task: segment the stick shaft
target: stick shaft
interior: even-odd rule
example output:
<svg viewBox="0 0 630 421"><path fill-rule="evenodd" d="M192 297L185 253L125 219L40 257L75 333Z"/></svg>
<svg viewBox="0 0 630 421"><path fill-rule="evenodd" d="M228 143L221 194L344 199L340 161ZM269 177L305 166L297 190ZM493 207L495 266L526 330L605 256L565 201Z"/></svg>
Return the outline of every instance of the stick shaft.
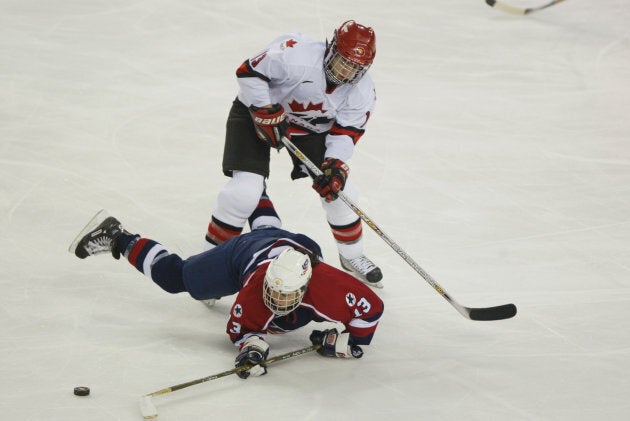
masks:
<svg viewBox="0 0 630 421"><path fill-rule="evenodd" d="M239 367L238 367L205 377L168 387L146 395L144 396L157 396L186 388L195 385L227 376L252 368L251 364ZM276 356L266 360L261 364L268 365L291 358L299 356L312 351L315 351L321 347L321 345L311 345L311 346Z"/></svg>
<svg viewBox="0 0 630 421"><path fill-rule="evenodd" d="M395 242L364 212L341 190L338 194L338 198L342 200L347 205L380 237L416 271L427 282L440 294L450 302L461 313L460 307L433 278L425 271ZM311 161L287 138L283 136L282 141L289 150L316 176L322 175L322 171Z"/></svg>

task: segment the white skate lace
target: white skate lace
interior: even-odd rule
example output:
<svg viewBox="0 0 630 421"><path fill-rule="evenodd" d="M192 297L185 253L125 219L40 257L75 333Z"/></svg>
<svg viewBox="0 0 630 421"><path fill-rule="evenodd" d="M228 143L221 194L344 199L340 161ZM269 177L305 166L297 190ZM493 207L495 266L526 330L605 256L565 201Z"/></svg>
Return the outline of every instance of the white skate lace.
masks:
<svg viewBox="0 0 630 421"><path fill-rule="evenodd" d="M111 251L111 238L106 236L102 236L95 239L89 241L84 247L90 256L91 255L108 252Z"/></svg>
<svg viewBox="0 0 630 421"><path fill-rule="evenodd" d="M365 275L377 267L371 260L364 256L360 256L354 259L345 259L352 267L362 274Z"/></svg>

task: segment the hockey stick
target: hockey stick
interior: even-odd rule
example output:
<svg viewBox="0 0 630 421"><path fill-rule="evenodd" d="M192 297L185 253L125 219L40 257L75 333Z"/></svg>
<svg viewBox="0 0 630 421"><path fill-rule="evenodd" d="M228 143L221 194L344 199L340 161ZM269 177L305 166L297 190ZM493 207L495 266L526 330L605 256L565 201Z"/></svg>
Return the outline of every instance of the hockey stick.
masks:
<svg viewBox="0 0 630 421"><path fill-rule="evenodd" d="M252 365L247 365L238 367L216 374L172 386L144 395L140 399L140 409L144 419L148 420L158 418L157 410L151 399L153 397L169 393L202 383L220 378L244 371L251 369ZM262 364L267 365L302 355L309 352L318 350L322 345L311 345L311 346L283 354L264 360Z"/></svg>
<svg viewBox="0 0 630 421"><path fill-rule="evenodd" d="M509 5L497 0L485 0L488 5L492 7L503 11L509 13L519 15L526 15L534 12L540 10L547 8L565 0L553 0L543 5L537 7L525 8L517 7Z"/></svg>
<svg viewBox="0 0 630 421"><path fill-rule="evenodd" d="M514 316L517 310L515 304L507 304L493 307L479 308L470 308L461 305L453 298L425 271L386 234L378 227L374 221L370 218L341 190L337 196L345 203L400 256L427 282L441 295L461 314L468 319L473 320L488 321L506 319ZM322 171L311 161L286 137L282 137L282 141L289 151L293 154L316 176L322 175Z"/></svg>

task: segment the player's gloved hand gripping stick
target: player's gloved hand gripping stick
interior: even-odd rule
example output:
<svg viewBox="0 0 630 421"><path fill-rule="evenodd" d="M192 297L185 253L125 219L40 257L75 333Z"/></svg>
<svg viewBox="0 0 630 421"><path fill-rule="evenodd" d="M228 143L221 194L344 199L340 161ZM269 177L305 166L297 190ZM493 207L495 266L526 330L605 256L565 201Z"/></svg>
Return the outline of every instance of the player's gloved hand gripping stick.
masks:
<svg viewBox="0 0 630 421"><path fill-rule="evenodd" d="M425 271L386 234L377 226L375 222L364 213L343 191L338 191L337 196L345 203L400 256L428 283L441 295L461 314L468 319L485 321L506 319L513 317L517 311L515 304L506 304L494 307L474 308L465 307L460 304L453 298ZM286 137L282 137L281 140L289 151L299 159L317 179L323 172L311 161Z"/></svg>

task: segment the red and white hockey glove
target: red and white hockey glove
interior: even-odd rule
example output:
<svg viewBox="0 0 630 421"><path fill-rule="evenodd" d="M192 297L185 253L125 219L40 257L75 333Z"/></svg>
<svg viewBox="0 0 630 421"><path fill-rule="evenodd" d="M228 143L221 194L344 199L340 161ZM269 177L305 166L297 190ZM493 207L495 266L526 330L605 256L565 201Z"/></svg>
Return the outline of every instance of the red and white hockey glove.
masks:
<svg viewBox="0 0 630 421"><path fill-rule="evenodd" d="M325 331L314 330L309 337L313 345L321 345L321 347L316 351L321 355L328 357L347 358L361 358L363 355L363 351L361 347L357 345L349 345L350 333L338 333L337 329L323 330Z"/></svg>
<svg viewBox="0 0 630 421"><path fill-rule="evenodd" d="M251 376L257 377L266 374L267 372L266 366L262 365L261 362L266 359L269 351L269 345L262 339L256 336L252 336L245 341L241 346L241 350L235 360L235 367L241 367L247 365L252 367L246 370L235 373L241 378L246 379Z"/></svg>
<svg viewBox="0 0 630 421"><path fill-rule="evenodd" d="M254 125L255 130L260 140L272 147L280 150L284 145L281 141L282 136L284 136L289 126L283 107L279 104L274 104L269 107L260 108L253 105L249 107L250 112Z"/></svg>
<svg viewBox="0 0 630 421"><path fill-rule="evenodd" d="M344 188L349 172L349 168L342 160L327 157L320 167L323 173L315 178L312 187L328 202L335 200L338 196L338 192Z"/></svg>

